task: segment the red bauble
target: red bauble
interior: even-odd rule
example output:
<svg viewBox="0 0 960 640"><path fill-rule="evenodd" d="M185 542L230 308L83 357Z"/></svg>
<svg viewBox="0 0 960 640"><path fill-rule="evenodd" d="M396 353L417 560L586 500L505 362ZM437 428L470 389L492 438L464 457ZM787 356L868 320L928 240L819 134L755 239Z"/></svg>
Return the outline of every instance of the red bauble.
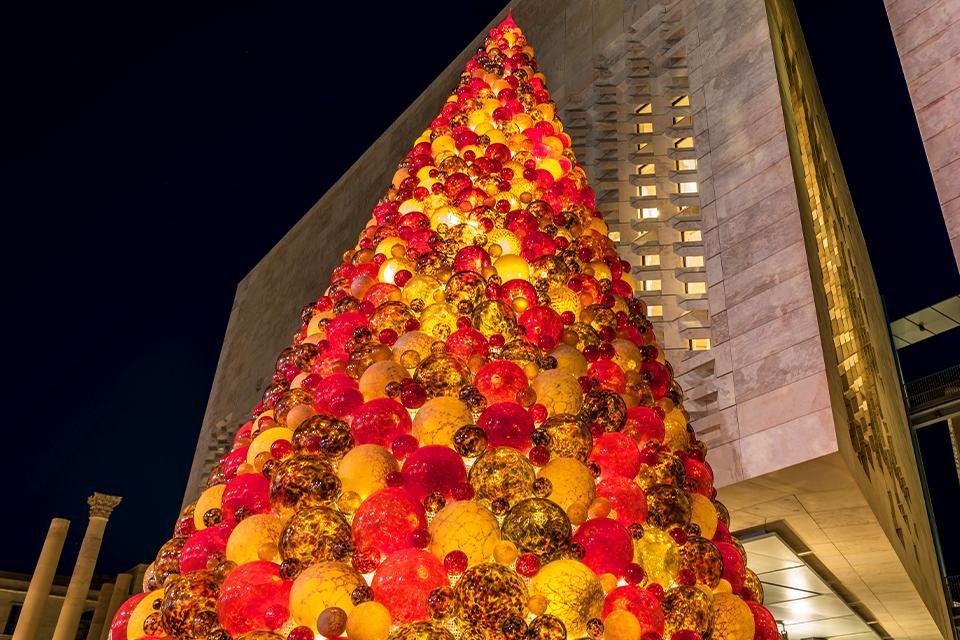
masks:
<svg viewBox="0 0 960 640"><path fill-rule="evenodd" d="M491 265L491 259L487 251L480 247L470 245L459 250L454 259L453 264L453 268L455 272L466 271L472 271L478 273L482 273L483 269Z"/></svg>
<svg viewBox="0 0 960 640"><path fill-rule="evenodd" d="M181 573L187 573L206 569L210 557L215 554L225 554L227 541L233 528L231 524L225 522L193 533L188 539L181 550L179 564Z"/></svg>
<svg viewBox="0 0 960 640"><path fill-rule="evenodd" d="M666 366L655 360L645 360L642 366L642 371L646 374L650 390L654 398L658 400L664 397L670 389L672 378L670 373Z"/></svg>
<svg viewBox="0 0 960 640"><path fill-rule="evenodd" d="M628 436L618 432L607 432L595 439L593 448L589 457L589 461L596 462L601 470L601 477L606 478L613 476L620 476L631 479L636 476L640 468L640 452L634 440Z"/></svg>
<svg viewBox="0 0 960 640"><path fill-rule="evenodd" d="M449 352L464 362L468 361L475 356L486 356L489 352L489 345L487 339L482 333L471 327L463 327L453 332L446 341L446 344Z"/></svg>
<svg viewBox="0 0 960 640"><path fill-rule="evenodd" d="M489 446L508 446L524 451L530 447L530 441L534 426L533 418L528 411L515 402L500 402L488 406L481 414L477 422L486 434Z"/></svg>
<svg viewBox="0 0 960 640"><path fill-rule="evenodd" d="M390 398L377 398L364 403L355 413L351 426L355 440L357 444L377 444L388 448L398 436L409 433L412 427L412 422L408 411L398 402Z"/></svg>
<svg viewBox="0 0 960 640"><path fill-rule="evenodd" d="M727 580L730 584L734 593L738 593L742 590L745 577L745 563L737 547L731 543L723 542L715 542L714 544L720 552L723 560L723 578Z"/></svg>
<svg viewBox="0 0 960 640"><path fill-rule="evenodd" d="M661 443L665 436L665 428L663 419L656 409L643 406L635 406L627 410L627 419L622 432L628 435L641 445L650 441Z"/></svg>
<svg viewBox="0 0 960 640"><path fill-rule="evenodd" d="M626 377L621 367L611 360L601 360L591 363L588 367L587 374L589 377L598 381L600 387L621 394L626 390Z"/></svg>
<svg viewBox="0 0 960 640"><path fill-rule="evenodd" d="M449 498L456 487L466 481L467 475L463 460L457 452L447 446L439 445L429 445L415 450L407 457L402 469L403 477L403 486L416 500L421 500L431 493L438 492Z"/></svg>
<svg viewBox="0 0 960 640"><path fill-rule="evenodd" d="M378 568L372 582L375 599L388 608L395 623L399 624L428 618L427 598L431 591L438 587L449 585L447 573L442 563L431 553L418 549L405 549L391 554Z"/></svg>
<svg viewBox="0 0 960 640"><path fill-rule="evenodd" d="M474 379L474 384L484 396L489 404L501 402L514 402L517 398L517 394L528 387L527 377L522 368L513 362L505 360L500 360L484 364L477 372Z"/></svg>
<svg viewBox="0 0 960 640"><path fill-rule="evenodd" d="M692 491L710 499L713 490L714 476L712 470L708 464L692 458L688 458L684 460L684 465L686 473L686 486Z"/></svg>
<svg viewBox="0 0 960 640"><path fill-rule="evenodd" d="M652 633L662 634L664 630L665 618L659 600L647 590L633 585L619 587L610 592L606 597L602 614L604 618L612 611L622 609L629 611L637 618L641 625L641 634Z"/></svg>
<svg viewBox="0 0 960 640"><path fill-rule="evenodd" d="M518 300L525 301L528 307L536 303L537 297L535 288L528 281L520 279L513 279L501 285L499 299L509 305L513 308L513 303Z"/></svg>
<svg viewBox="0 0 960 640"><path fill-rule="evenodd" d="M422 504L403 488L391 487L377 491L364 500L355 513L352 526L355 545L358 549L374 548L387 553L414 546L411 536L415 531L426 528L427 524L425 512Z"/></svg>
<svg viewBox="0 0 960 640"><path fill-rule="evenodd" d="M572 542L582 545L585 552L582 561L599 575L608 572L618 576L622 575L624 568L633 560L633 544L630 534L624 526L615 520L604 518L597 518L585 521L571 538Z"/></svg>
<svg viewBox="0 0 960 640"><path fill-rule="evenodd" d="M354 413L363 403L363 394L359 391L357 381L344 373L335 373L324 378L318 383L314 395L314 408L320 413L332 415L338 417L343 417Z"/></svg>
<svg viewBox="0 0 960 640"><path fill-rule="evenodd" d="M265 561L254 561L239 566L227 575L221 587L217 605L217 612L220 623L226 631L235 637L254 631L272 631L283 625L289 618L289 600L292 582L281 577L279 565Z"/></svg>
<svg viewBox="0 0 960 640"><path fill-rule="evenodd" d="M138 593L127 600L118 608L110 625L108 640L127 640L127 629L130 618L135 607L146 597L147 593Z"/></svg>
<svg viewBox="0 0 960 640"><path fill-rule="evenodd" d="M353 338L354 330L359 327L367 327L367 318L362 313L355 311L340 314L332 318L327 328L327 339L334 353L346 355L344 348L347 342Z"/></svg>
<svg viewBox="0 0 960 640"><path fill-rule="evenodd" d="M558 313L548 306L533 306L523 313L518 320L518 324L522 327L527 338L536 344L541 344L541 338L547 338L550 342L550 349L558 343L564 327L563 322Z"/></svg>
<svg viewBox="0 0 960 640"><path fill-rule="evenodd" d="M773 615L764 607L758 603L750 601L746 601L753 615L755 628L754 640L778 640L779 636L777 625Z"/></svg>
<svg viewBox="0 0 960 640"><path fill-rule="evenodd" d="M602 480L597 487L597 496L605 498L610 501L612 509L616 514L617 521L626 526L636 523L642 523L646 520L648 512L646 497L642 489L630 478L619 476L612 476Z"/></svg>
<svg viewBox="0 0 960 640"><path fill-rule="evenodd" d="M236 474L236 472L240 465L246 462L247 454L250 445L245 445L228 453L221 458L220 462L223 472L223 476L228 479L233 478Z"/></svg>
<svg viewBox="0 0 960 640"><path fill-rule="evenodd" d="M271 508L269 497L269 489L270 481L260 473L248 473L236 476L226 484L222 498L222 513L224 522L236 523L236 511L242 507L252 514L267 513Z"/></svg>
<svg viewBox="0 0 960 640"><path fill-rule="evenodd" d="M538 230L527 232L523 237L521 243L521 256L528 261L532 261L543 256L548 256L556 254L557 248L556 242L550 235Z"/></svg>

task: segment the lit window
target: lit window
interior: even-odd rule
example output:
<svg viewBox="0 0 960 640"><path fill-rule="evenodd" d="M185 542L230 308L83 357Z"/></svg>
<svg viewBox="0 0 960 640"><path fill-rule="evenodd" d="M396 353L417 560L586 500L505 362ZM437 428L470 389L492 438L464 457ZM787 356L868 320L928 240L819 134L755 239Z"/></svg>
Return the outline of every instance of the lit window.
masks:
<svg viewBox="0 0 960 640"><path fill-rule="evenodd" d="M662 286L661 280L657 279L653 280L645 280L643 283L643 291L660 291Z"/></svg>
<svg viewBox="0 0 960 640"><path fill-rule="evenodd" d="M614 242L620 242L621 240L621 233L618 231L608 232L608 237Z"/></svg>
<svg viewBox="0 0 960 640"><path fill-rule="evenodd" d="M707 291L707 286L705 282L689 282L685 284L685 293L692 295L696 295L705 294Z"/></svg>
<svg viewBox="0 0 960 640"><path fill-rule="evenodd" d="M689 116L674 116L672 120L674 125L686 126L690 126L690 120Z"/></svg>
<svg viewBox="0 0 960 640"><path fill-rule="evenodd" d="M653 266L658 266L661 264L660 255L658 254L646 254L641 256L641 262L642 266L646 267Z"/></svg>
<svg viewBox="0 0 960 640"><path fill-rule="evenodd" d="M697 182L682 182L678 184L678 192L684 194L698 193Z"/></svg>
<svg viewBox="0 0 960 640"><path fill-rule="evenodd" d="M686 268L691 268L704 267L705 262L703 256L684 256L683 259L683 266Z"/></svg>
<svg viewBox="0 0 960 640"><path fill-rule="evenodd" d="M675 148L682 149L692 149L694 146L693 137L685 137L677 140L674 144Z"/></svg>
<svg viewBox="0 0 960 640"><path fill-rule="evenodd" d="M672 106L683 107L690 106L690 100L688 95L681 95L674 99L671 103Z"/></svg>
<svg viewBox="0 0 960 640"><path fill-rule="evenodd" d="M651 208L642 208L640 212L640 217L643 219L650 219L659 218L660 213L659 208L653 207Z"/></svg>
<svg viewBox="0 0 960 640"><path fill-rule="evenodd" d="M655 175L655 165L651 163L646 164L638 165L637 172L640 175Z"/></svg>
<svg viewBox="0 0 960 640"><path fill-rule="evenodd" d="M647 197L656 196L657 190L655 185L642 185L639 190L642 197Z"/></svg>
<svg viewBox="0 0 960 640"><path fill-rule="evenodd" d="M710 338L695 338L688 340L688 348L693 351L707 350L710 349Z"/></svg>
<svg viewBox="0 0 960 640"><path fill-rule="evenodd" d="M653 150L648 150L647 147L649 147L649 143L639 143L637 146L637 152L647 154L651 152Z"/></svg>
<svg viewBox="0 0 960 640"><path fill-rule="evenodd" d="M647 310L647 318L658 317L663 317L663 309L662 305L648 305Z"/></svg>
<svg viewBox="0 0 960 640"><path fill-rule="evenodd" d="M639 106L635 111L636 114L648 114L652 113L652 103L646 103Z"/></svg>
<svg viewBox="0 0 960 640"><path fill-rule="evenodd" d="M681 235L683 242L702 242L702 232L699 230L684 230Z"/></svg>
<svg viewBox="0 0 960 640"><path fill-rule="evenodd" d="M697 170L697 159L680 159L676 161L676 167L678 171Z"/></svg>
<svg viewBox="0 0 960 640"><path fill-rule="evenodd" d="M644 123L638 123L636 127L637 133L641 134L652 133L653 131L653 124L646 122Z"/></svg>

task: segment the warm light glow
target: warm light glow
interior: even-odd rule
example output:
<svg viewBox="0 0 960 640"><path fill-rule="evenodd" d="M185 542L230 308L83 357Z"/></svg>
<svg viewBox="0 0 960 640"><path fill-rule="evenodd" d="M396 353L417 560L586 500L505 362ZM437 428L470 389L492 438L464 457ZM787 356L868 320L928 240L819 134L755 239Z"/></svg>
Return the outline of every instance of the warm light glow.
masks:
<svg viewBox="0 0 960 640"><path fill-rule="evenodd" d="M683 266L686 268L698 268L704 266L704 256L683 256Z"/></svg>
<svg viewBox="0 0 960 640"><path fill-rule="evenodd" d="M660 214L659 208L653 207L648 208L642 208L640 211L640 218L645 219L650 219L659 218Z"/></svg>
<svg viewBox="0 0 960 640"><path fill-rule="evenodd" d="M693 230L686 230L682 232L681 237L683 242L702 242L702 232L697 229Z"/></svg>
<svg viewBox="0 0 960 640"><path fill-rule="evenodd" d="M678 192L684 194L697 193L698 189L697 182L689 181L691 182L682 182L678 184Z"/></svg>
<svg viewBox="0 0 960 640"><path fill-rule="evenodd" d="M677 140L674 144L675 148L682 149L690 149L694 148L694 142L692 137L685 137Z"/></svg>
<svg viewBox="0 0 960 640"><path fill-rule="evenodd" d="M676 162L676 167L678 171L697 170L697 159L678 159Z"/></svg>
<svg viewBox="0 0 960 640"><path fill-rule="evenodd" d="M640 175L655 175L655 165L651 163L646 164L638 165L637 172Z"/></svg>
<svg viewBox="0 0 960 640"><path fill-rule="evenodd" d="M688 282L684 285L686 293L692 295L696 295L705 294L707 291L707 286L705 282L695 281L697 282Z"/></svg>
<svg viewBox="0 0 960 640"><path fill-rule="evenodd" d="M696 338L688 340L688 348L693 351L697 351L706 350L710 349L711 345L709 338Z"/></svg>
<svg viewBox="0 0 960 640"><path fill-rule="evenodd" d="M659 266L661 263L661 259L659 254L646 254L641 257L641 264L646 267L653 266Z"/></svg>
<svg viewBox="0 0 960 640"><path fill-rule="evenodd" d="M647 313L648 317L663 317L663 305L648 305L647 309Z"/></svg>
<svg viewBox="0 0 960 640"><path fill-rule="evenodd" d="M656 196L657 192L657 188L656 185L643 185L639 187L639 193L641 197L649 197Z"/></svg>

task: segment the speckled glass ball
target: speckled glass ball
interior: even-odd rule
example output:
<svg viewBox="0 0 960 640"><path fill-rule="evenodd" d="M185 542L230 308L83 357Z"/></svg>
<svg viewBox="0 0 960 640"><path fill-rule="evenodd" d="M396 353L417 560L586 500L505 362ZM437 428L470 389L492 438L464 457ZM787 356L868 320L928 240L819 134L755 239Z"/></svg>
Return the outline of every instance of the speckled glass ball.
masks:
<svg viewBox="0 0 960 640"><path fill-rule="evenodd" d="M522 578L512 569L496 563L484 563L468 569L461 577L454 588L457 603L456 616L458 620L470 624L496 629L505 618L512 615L522 615L527 601L527 588Z"/></svg>
<svg viewBox="0 0 960 640"><path fill-rule="evenodd" d="M572 530L571 523L564 510L553 501L541 498L528 498L512 506L506 514L503 520L501 531L504 538L513 542L521 552L537 554L543 564L557 559L569 543Z"/></svg>

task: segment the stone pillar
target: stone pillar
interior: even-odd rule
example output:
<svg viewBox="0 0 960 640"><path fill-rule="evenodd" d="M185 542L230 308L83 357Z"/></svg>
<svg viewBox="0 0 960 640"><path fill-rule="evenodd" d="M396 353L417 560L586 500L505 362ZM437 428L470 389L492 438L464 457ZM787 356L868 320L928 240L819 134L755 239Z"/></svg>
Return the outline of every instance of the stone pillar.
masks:
<svg viewBox="0 0 960 640"><path fill-rule="evenodd" d="M100 589L95 607L94 614L85 640L98 640L102 629L105 623L106 614L112 594L114 586L112 583L105 583Z"/></svg>
<svg viewBox="0 0 960 640"><path fill-rule="evenodd" d="M53 636L53 640L74 640L76 635L98 556L108 518L114 509L121 501L121 497L95 493L87 499L90 506L90 515L88 524Z"/></svg>
<svg viewBox="0 0 960 640"><path fill-rule="evenodd" d="M129 597L132 577L129 573L122 573L117 576L107 610L103 626L98 637L91 639L89 635L87 640L107 640L111 624L116 613L119 608Z"/></svg>
<svg viewBox="0 0 960 640"><path fill-rule="evenodd" d="M43 546L27 591L13 636L13 640L32 640L35 636L41 620L55 574L70 522L61 518L54 518L51 522Z"/></svg>

